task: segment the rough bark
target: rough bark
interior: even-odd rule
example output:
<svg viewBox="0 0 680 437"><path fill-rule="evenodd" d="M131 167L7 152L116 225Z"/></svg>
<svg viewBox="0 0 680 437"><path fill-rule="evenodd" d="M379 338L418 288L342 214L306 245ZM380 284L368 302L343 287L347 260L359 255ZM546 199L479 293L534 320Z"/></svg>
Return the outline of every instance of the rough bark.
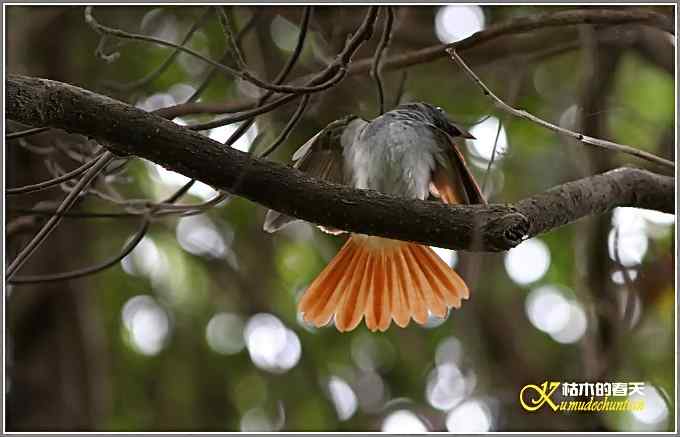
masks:
<svg viewBox="0 0 680 437"><path fill-rule="evenodd" d="M570 182L512 204L450 206L435 202L402 199L367 190L358 190L313 179L290 167L274 162L252 157L164 119L115 100L60 82L9 74L6 82L6 117L33 126L48 126L88 136L102 143L114 153L139 156L190 177L282 212L311 222L354 232L393 238L460 250L500 251L510 249L526 239L591 214L601 213L618 206L632 206L674 213L674 178L637 169L624 168Z"/></svg>

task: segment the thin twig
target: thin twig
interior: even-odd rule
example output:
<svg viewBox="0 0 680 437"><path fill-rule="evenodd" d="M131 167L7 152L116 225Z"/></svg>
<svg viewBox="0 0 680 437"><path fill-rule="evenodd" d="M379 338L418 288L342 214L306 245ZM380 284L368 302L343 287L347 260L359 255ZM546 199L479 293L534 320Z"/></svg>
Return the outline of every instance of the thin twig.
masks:
<svg viewBox="0 0 680 437"><path fill-rule="evenodd" d="M203 123L187 126L189 129L198 131L210 129L235 123L247 120L258 115L264 114L269 112L300 97L300 95L292 94L287 94L274 101L263 104L252 109L232 114L223 118ZM343 71L339 70L333 80L326 82L324 90L325 89L332 87L344 77Z"/></svg>
<svg viewBox="0 0 680 437"><path fill-rule="evenodd" d="M97 273L115 265L132 252L142 239L148 230L151 222L151 218L156 215L170 215L158 211L161 209L177 205L171 205L184 195L191 187L196 180L190 180L164 201L152 206L152 208L140 214L143 218L138 229L133 236L125 245L119 254L100 263L90 266L72 271L55 274L26 276L16 277L7 282L18 285L21 284L42 283L74 279ZM201 204L186 206L191 209L179 208L184 214L197 211L201 212L225 199L227 195L223 193L219 193L215 198Z"/></svg>
<svg viewBox="0 0 680 437"><path fill-rule="evenodd" d="M33 144L29 144L25 139L19 137L18 142L19 146L24 149L31 153L41 155L48 155L52 154L54 150L54 146L37 146Z"/></svg>
<svg viewBox="0 0 680 437"><path fill-rule="evenodd" d="M223 30L227 37L227 42L229 49L233 54L233 58L237 67L241 70L245 70L247 66L243 54L242 54L233 30L233 26L224 6L215 6L215 10L217 11L219 20Z"/></svg>
<svg viewBox="0 0 680 437"><path fill-rule="evenodd" d="M497 151L497 147L503 125L504 119L500 117L498 119L498 125L491 156L485 172L481 189L482 193L485 193L486 186L493 164L494 164ZM520 89L524 74L523 69L514 76L510 86L509 96L509 101L514 104Z"/></svg>
<svg viewBox="0 0 680 437"><path fill-rule="evenodd" d="M185 205L175 205L169 202L161 202L153 205L152 212L155 215L170 215L170 212L178 213L178 211L183 213L189 211L204 211L222 202L230 197L228 193L220 191L213 197L201 203Z"/></svg>
<svg viewBox="0 0 680 437"><path fill-rule="evenodd" d="M79 278L97 273L115 265L132 252L142 239L148 230L150 223L149 218L143 218L138 229L133 236L125 245L120 253L100 263L94 265L71 271L54 274L38 275L20 276L7 280L11 284L17 285L26 284L30 284L68 280Z"/></svg>
<svg viewBox="0 0 680 437"><path fill-rule="evenodd" d="M109 54L105 53L104 49L109 38L108 35L102 34L98 44L95 50L95 55L103 60L108 63L112 63L116 61L120 56L120 52L114 52Z"/></svg>
<svg viewBox="0 0 680 437"><path fill-rule="evenodd" d="M402 100L405 93L407 78L408 80L408 71L404 70L401 75L397 90L395 96L394 103L393 107L399 106Z"/></svg>
<svg viewBox="0 0 680 437"><path fill-rule="evenodd" d="M124 158L119 160L120 162L115 165L113 165L109 168L105 170L105 175L115 177L119 175L132 160L129 158Z"/></svg>
<svg viewBox="0 0 680 437"><path fill-rule="evenodd" d="M370 75L375 79L378 96L379 116L385 112L384 91L381 74L382 70L382 57L390 42L392 35L392 30L394 18L394 9L390 6L385 7L386 15L382 36L374 56L374 61L372 65Z"/></svg>
<svg viewBox="0 0 680 437"><path fill-rule="evenodd" d="M33 209L8 207L7 210L9 212L26 215L53 216L59 216L63 218L82 219L108 219L133 218L143 215L141 213L121 212L93 212L77 211L59 212L55 209Z"/></svg>
<svg viewBox="0 0 680 437"><path fill-rule="evenodd" d="M620 246L620 231L619 226L614 226L613 250L614 260L622 275L626 291L626 299L620 321L623 328L621 333L625 335L626 332L633 328L633 322L632 318L636 300L637 294L633 285L633 280L628 269L621 261L619 250Z"/></svg>
<svg viewBox="0 0 680 437"><path fill-rule="evenodd" d="M303 50L306 39L308 33L309 23L313 10L313 6L306 6L304 7L299 27L300 29L294 50L283 68L276 77L274 83L283 83L296 64Z"/></svg>
<svg viewBox="0 0 680 437"><path fill-rule="evenodd" d="M580 22L615 26L630 23L639 23L653 25L666 19L660 14L650 13L644 10L626 11L622 14L603 14L601 9L591 7L587 9L571 10L545 14L536 14L536 22L530 30L527 26L527 16L490 26L482 31L456 43L456 47L459 52L464 52L506 35L524 33L544 27L571 26ZM432 62L446 56L446 43L431 46L386 57L382 63L384 72ZM198 113L217 114L234 113L251 109L256 106L256 101L247 99L238 102L187 104L182 104L162 109L163 111L175 113L179 116ZM557 48L544 50L540 47L531 46L528 50L523 44L521 39L506 50L507 56L500 57L496 54L491 58L475 54L479 64L486 64L520 56L526 57L538 49L540 60L578 48L578 44L571 41L565 41ZM375 57L372 56L354 61L348 67L348 76L369 73ZM536 62L536 57L528 57L528 62ZM566 12L570 14L572 18L565 19ZM304 76L301 80L311 78L312 75ZM616 32L614 37L618 37L621 32ZM293 100L288 98L284 103ZM613 38L610 34L607 38Z"/></svg>
<svg viewBox="0 0 680 437"><path fill-rule="evenodd" d="M144 35L131 33L105 26L97 22L92 15L92 5L85 8L85 20L94 30L101 34L106 34L122 38L133 40L143 41L174 48L191 55L196 58L236 77L249 82L261 88L279 93L292 94L302 94L313 93L324 90L333 85L347 74L347 69L342 65L348 62L343 59L337 60L323 72L323 81L316 80L314 84L298 86L286 85L277 85L266 82L258 78L248 71L240 71L206 57L195 51L183 46L164 40ZM337 73L343 73L339 79Z"/></svg>
<svg viewBox="0 0 680 437"><path fill-rule="evenodd" d="M143 86L152 82L163 74L173 63L181 52L179 49L175 49L161 64L159 67L145 76L137 80L122 84L109 81L104 82L103 85L118 91L127 92ZM179 44L183 46L188 43L195 33L204 23L210 15L209 13L211 8L207 7L202 15L193 24Z"/></svg>
<svg viewBox="0 0 680 437"><path fill-rule="evenodd" d="M295 48L285 65L275 78L274 83L278 84L283 83L296 64L302 52L308 31L309 23L312 11L312 6L306 6L303 10L301 21L299 26L300 30ZM255 120L254 116L240 125L232 135L227 139L225 145L231 146L248 130ZM256 106L260 106L267 102L274 93L268 90L264 95L259 98Z"/></svg>
<svg viewBox="0 0 680 437"><path fill-rule="evenodd" d="M196 180L195 179L191 179L176 192L164 202L169 203L173 203L176 201L189 191L191 187L195 184Z"/></svg>
<svg viewBox="0 0 680 437"><path fill-rule="evenodd" d="M600 148L624 153L674 169L675 166L673 162L633 147L584 135L553 124L542 119L524 110L517 109L509 105L492 92L470 68L457 53L455 49L448 50L452 60L459 64L467 74L482 90L485 96L488 96L498 108L514 116L528 120L540 125L550 130L566 135L586 144Z"/></svg>
<svg viewBox="0 0 680 437"><path fill-rule="evenodd" d="M310 96L306 95L301 99L296 111L290 119L285 127L274 142L259 156L261 157L266 157L276 150L287 138L305 111L309 102Z"/></svg>
<svg viewBox="0 0 680 437"><path fill-rule="evenodd" d="M45 224L24 249L20 252L7 269L5 277L9 280L24 264L44 241L60 222L62 218L58 215L54 215ZM76 186L65 198L57 209L58 213L66 212L73 205L80 194L98 175L114 157L112 153L108 151L102 154L97 160L95 164L85 173Z"/></svg>
<svg viewBox="0 0 680 437"><path fill-rule="evenodd" d="M497 146L500 135L502 128L502 123L501 119L497 119L498 124L493 146L492 153L487 166L486 171L485 171L481 188L482 193L485 193L486 186L491 169L495 160L495 156L497 151Z"/></svg>
<svg viewBox="0 0 680 437"><path fill-rule="evenodd" d="M97 159L95 158L76 169L55 178L35 184L14 188L10 188L6 190L6 195L16 195L30 193L46 189L77 177L86 171L96 163Z"/></svg>
<svg viewBox="0 0 680 437"><path fill-rule="evenodd" d="M307 83L308 87L314 87L317 83L321 82L325 89L332 87L346 76L348 69L348 65L353 55L363 43L371 37L377 13L377 7L371 6L362 23L333 63L325 70L314 77ZM251 110L234 114L224 118L205 123L188 126L193 130L204 130L226 125L245 120L254 116L268 112L299 97L301 94L288 94L272 102L256 107ZM328 74L335 74L332 78L328 80Z"/></svg>
<svg viewBox="0 0 680 437"><path fill-rule="evenodd" d="M183 108L190 107L200 96L208 86L216 74L218 69L215 67L211 67L211 69L202 82L195 91L185 103L162 109L169 113L174 110L180 115L185 115L181 112ZM238 47L240 47L240 43L248 31L253 27L260 15L257 10L256 10L249 20L241 30L239 30L236 36L236 43ZM228 61L230 52L226 49L219 63L224 63ZM201 103L200 106L206 106L206 103Z"/></svg>
<svg viewBox="0 0 680 437"><path fill-rule="evenodd" d="M15 132L9 133L5 135L6 140L11 140L33 135L41 133L50 129L50 127L40 127L36 128L31 128L26 130Z"/></svg>

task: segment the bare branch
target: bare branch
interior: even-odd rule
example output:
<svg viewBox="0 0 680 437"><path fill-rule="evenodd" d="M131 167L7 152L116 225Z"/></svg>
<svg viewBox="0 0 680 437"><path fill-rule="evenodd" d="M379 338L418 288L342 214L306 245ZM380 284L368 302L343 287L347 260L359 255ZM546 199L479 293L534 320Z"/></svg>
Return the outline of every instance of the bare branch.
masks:
<svg viewBox="0 0 680 437"><path fill-rule="evenodd" d="M309 100L309 96L305 95L302 99L295 112L286 125L282 131L276 139L260 156L264 158L268 156L273 152L286 140L290 133L293 129L304 113L307 107Z"/></svg>
<svg viewBox="0 0 680 437"><path fill-rule="evenodd" d="M7 280L11 279L14 275L25 263L61 221L61 217L54 214L27 245L14 259L7 269L6 274ZM97 160L95 164L85 173L76 186L64 199L57 210L58 213L67 212L77 199L80 194L106 166L110 161L114 159L114 155L110 152L104 152Z"/></svg>
<svg viewBox="0 0 680 437"><path fill-rule="evenodd" d="M614 30L617 25L664 22L664 15L644 10L615 11L593 7L589 8L555 12L520 18L491 26L455 44L457 51L475 60L474 65L482 65L529 54L534 54L533 59L542 59L576 49L580 46L567 34L561 36L555 47L546 48L544 38L536 38L527 44L527 40L509 40L493 50L488 43L495 42L502 36L510 36L550 27L565 26L589 22L610 26ZM440 44L410 51L385 58L382 63L381 71L391 71L432 62L447 56L446 49L448 44ZM176 112L178 116L197 113L221 114L252 110L257 105L255 100L245 100L237 102L182 104L160 110ZM348 67L348 75L366 74L370 72L374 61L374 56L352 62ZM245 120L244 113L223 120L225 123ZM293 100L291 96L283 96L273 107L277 107ZM620 38L620 32L614 32L608 39ZM312 78L311 74L300 79L303 82ZM274 108L268 107L266 112Z"/></svg>
<svg viewBox="0 0 680 437"><path fill-rule="evenodd" d="M360 233L423 243L447 248L495 251L506 250L531 237L591 214L601 213L619 206L631 206L658 210L669 213L674 212L674 179L638 169L621 169L571 182L532 196L513 205L496 204L492 205L449 206L440 203L398 198L367 190L359 190L314 179L288 166L250 156L169 121L125 104L72 86L50 80L8 75L6 82L6 117L23 123L59 128L93 137L117 154L136 155L235 195L242 196L265 206L314 223Z"/></svg>
<svg viewBox="0 0 680 437"><path fill-rule="evenodd" d="M195 101L199 98L211 82L217 72L218 68L212 67L208 73L192 95L187 100L187 102L164 109L168 112L174 108L178 112L182 110L182 107L187 105L192 106ZM237 32L235 45L240 48L240 43L248 32L248 31L252 29L260 16L257 9L242 29ZM228 61L230 52L228 48L224 53L219 63L224 63ZM202 111L194 111L188 113L197 113ZM202 103L198 105L201 106L206 105L206 103ZM170 120L175 116L169 116Z"/></svg>
<svg viewBox="0 0 680 437"><path fill-rule="evenodd" d="M358 31L359 39L353 38L349 41L347 49L310 84L298 86L270 84L258 78L248 71L240 71L206 57L195 51L181 45L160 39L143 35L131 33L105 26L97 22L92 15L92 6L87 6L85 10L85 21L98 33L132 40L143 41L174 48L186 53L234 76L249 82L261 88L279 93L294 94L302 94L313 93L324 90L340 81L347 74L346 65L350 62L351 54L364 40L364 35L370 36L375 18L377 8L373 6L369 8L369 12L366 19Z"/></svg>
<svg viewBox="0 0 680 437"><path fill-rule="evenodd" d="M31 209L29 208L16 208L8 205L7 211L13 213L29 216L59 216L63 218L78 219L108 219L131 218L135 218L142 214L141 213L119 212L97 212L75 211L71 210L67 212L59 212L53 208L40 207Z"/></svg>
<svg viewBox="0 0 680 437"><path fill-rule="evenodd" d="M393 7L388 6L384 8L386 12L385 22L381 39L376 50L370 74L374 78L378 92L378 98L379 114L383 114L385 112L384 91L381 74L382 72L382 59L384 52L389 44L392 36L392 29L394 18L394 12Z"/></svg>
<svg viewBox="0 0 680 437"><path fill-rule="evenodd" d="M143 238L149 228L150 222L146 217L141 222L139 228L118 254L104 261L94 265L71 271L54 274L22 276L17 276L7 282L15 285L28 284L61 281L75 279L95 274L115 265L133 251L134 249Z"/></svg>
<svg viewBox="0 0 680 437"><path fill-rule="evenodd" d="M28 129L21 131L9 133L5 136L6 140L12 140L41 133L45 131L51 129L48 127L39 127Z"/></svg>
<svg viewBox="0 0 680 437"><path fill-rule="evenodd" d="M38 183L21 187L6 189L6 195L16 195L34 192L43 190L69 180L76 178L86 171L96 163L97 159L96 158L71 171L53 179Z"/></svg>
<svg viewBox="0 0 680 437"><path fill-rule="evenodd" d="M139 214L142 218L139 228L127 242L121 252L105 261L86 267L72 271L54 274L25 276L15 277L7 282L16 285L59 281L75 279L95 274L115 265L132 252L142 239L148 230L151 223L151 219L155 216L168 215L168 211L164 212L158 212L164 209L173 209L182 213L182 216L192 215L196 213L201 213L229 197L225 193L220 193L212 199L199 205L193 205L179 206L173 204L187 192L196 181L192 179L180 188L164 201L152 205L145 211ZM57 212L59 211L55 211L55 216L62 216Z"/></svg>
<svg viewBox="0 0 680 437"><path fill-rule="evenodd" d="M611 8L607 9L593 8L589 8L537 14L516 18L511 21L492 26L465 39L448 45L447 50L460 50L484 43L499 37L551 27L584 24L617 25L624 24L643 24L659 28L674 35L675 31L672 18L660 13L646 9L615 9Z"/></svg>
<svg viewBox="0 0 680 437"><path fill-rule="evenodd" d="M674 34L672 20L662 14L653 11L640 9L627 10L611 9L602 9L595 7L546 13L521 17L505 22L493 25L462 40L452 44L442 44L404 53L387 58L383 65L384 71L388 71L431 62L446 56L446 49L451 47L456 49L459 53L464 53L472 49L486 47L487 43L502 37L553 27L568 26L587 23L613 26L627 24L645 24L655 26L670 31ZM349 75L369 73L372 63L372 58L366 58L353 63L349 71ZM523 48L520 43L514 47L504 47L500 55L509 57L517 55L519 50ZM537 43L530 48L545 49L545 42L539 38ZM578 48L574 44L571 49ZM498 56L492 58L498 61Z"/></svg>
<svg viewBox="0 0 680 437"><path fill-rule="evenodd" d="M371 38L373 28L377 15L377 7L373 6L369 8L362 23L346 44L344 49L338 55L335 61L331 64L323 71L317 74L306 83L305 89L315 89L315 92L324 90L333 86L342 80L347 74L347 69L352 57L364 42ZM245 120L250 118L270 111L297 98L301 94L288 94L272 102L258 106L251 110L232 115L224 118L205 123L189 126L190 129L197 130L204 130L226 125ZM319 85L320 89L315 88Z"/></svg>
<svg viewBox="0 0 680 437"><path fill-rule="evenodd" d="M181 52L181 49L175 49L157 68L141 78L130 82L121 84L115 82L107 81L103 83L106 86L117 91L123 91L127 92L146 85L152 82L163 74L173 63ZM189 42L195 33L204 23L209 16L211 8L207 7L203 13L190 28L180 43L180 46L183 46Z"/></svg>
<svg viewBox="0 0 680 437"><path fill-rule="evenodd" d="M214 7L218 15L219 20L227 39L227 43L229 50L233 53L233 57L237 67L242 70L245 70L247 66L243 54L242 54L234 32L231 20L225 9L225 6L216 6Z"/></svg>
<svg viewBox="0 0 680 437"><path fill-rule="evenodd" d="M480 87L485 96L488 96L498 108L514 116L531 121L553 131L569 136L583 143L604 149L625 153L658 164L674 169L675 166L673 162L631 146L621 144L584 135L556 125L546 121L524 110L517 109L507 104L495 94L481 80L470 68L457 53L455 49L449 49L450 58L460 65L471 79Z"/></svg>
<svg viewBox="0 0 680 437"><path fill-rule="evenodd" d="M300 26L300 30L295 48L285 65L275 78L274 83L278 84L283 83L293 69L299 58L302 52L308 31L309 23L312 11L312 6L306 6L303 10ZM252 125L256 117L251 117L239 126L227 140L225 144L229 146L233 145ZM258 99L257 106L260 106L267 102L274 93L269 91Z"/></svg>

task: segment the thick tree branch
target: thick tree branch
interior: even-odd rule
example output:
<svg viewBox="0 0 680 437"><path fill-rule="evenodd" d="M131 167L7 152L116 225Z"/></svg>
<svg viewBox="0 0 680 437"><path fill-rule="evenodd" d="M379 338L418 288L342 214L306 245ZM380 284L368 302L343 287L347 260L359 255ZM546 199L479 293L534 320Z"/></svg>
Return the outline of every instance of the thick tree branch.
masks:
<svg viewBox="0 0 680 437"><path fill-rule="evenodd" d="M630 206L653 209L669 213L674 213L674 179L638 169L620 169L565 184L510 205L505 204L462 206L450 206L439 203L396 198L372 191L358 190L313 179L290 167L271 161L251 157L162 118L117 101L70 85L48 80L9 74L6 83L6 117L32 126L48 126L89 136L100 141L114 153L139 156L218 188L288 214L316 223L356 232L418 242L453 249L500 251L514 247L523 240L588 215L603 212L618 206Z"/></svg>
<svg viewBox="0 0 680 437"><path fill-rule="evenodd" d="M494 25L463 40L449 45L449 49L461 50L502 36L550 27L582 24L605 25L613 25L637 23L656 27L671 34L676 34L672 17L647 9L633 8L605 9L604 8L589 8L551 12L520 17L508 22Z"/></svg>

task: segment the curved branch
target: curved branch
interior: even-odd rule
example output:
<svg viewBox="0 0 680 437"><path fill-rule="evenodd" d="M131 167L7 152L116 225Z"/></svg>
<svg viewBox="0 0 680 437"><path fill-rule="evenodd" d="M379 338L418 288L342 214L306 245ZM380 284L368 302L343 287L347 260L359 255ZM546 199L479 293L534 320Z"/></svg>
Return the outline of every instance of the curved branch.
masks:
<svg viewBox="0 0 680 437"><path fill-rule="evenodd" d="M126 243L119 253L99 263L86 267L71 271L53 274L18 276L8 280L8 283L16 285L61 281L75 279L94 274L107 269L117 264L134 250L145 235L148 230L151 221L145 217L141 221L138 229Z"/></svg>
<svg viewBox="0 0 680 437"><path fill-rule="evenodd" d="M334 62L321 72L313 84L298 85L277 85L262 80L247 70L242 71L220 63L184 46L157 38L139 34L130 33L103 25L96 21L92 13L92 6L86 6L85 11L85 22L101 35L110 36L139 41L143 41L172 48L190 55L233 76L249 82L263 89L280 93L293 94L306 94L315 93L326 89L344 78L347 72L346 66L349 62L354 51L366 40L370 38L378 7L370 6L365 20L355 35L348 42L346 48Z"/></svg>
<svg viewBox="0 0 680 437"><path fill-rule="evenodd" d="M175 49L158 67L141 78L125 83L119 83L112 81L107 81L103 83L103 85L114 90L124 92L128 92L151 83L163 74L175 61L181 52L179 49ZM179 44L179 45L183 46L187 44L204 23L210 15L209 13L211 8L207 7L202 15L196 20Z"/></svg>
<svg viewBox="0 0 680 437"><path fill-rule="evenodd" d="M675 31L672 18L658 12L646 9L633 8L625 9L616 9L586 8L588 9L565 10L554 13L550 12L520 17L508 22L498 24L476 33L465 39L448 45L447 48L459 50L483 43L502 36L527 32L532 30L558 26L565 26L581 24L609 25L632 24L643 24L659 28L674 35Z"/></svg>
<svg viewBox="0 0 680 437"><path fill-rule="evenodd" d="M384 27L381 39L375 52L370 74L375 80L378 93L378 99L379 115L381 115L385 112L384 91L382 80L382 57L388 46L392 37L393 25L395 14L392 6L387 6L385 9L386 14Z"/></svg>
<svg viewBox="0 0 680 437"><path fill-rule="evenodd" d="M96 158L69 172L55 178L42 182L21 187L11 188L6 188L5 193L9 196L30 193L40 191L73 179L79 176L86 171L96 163L97 159Z"/></svg>
<svg viewBox="0 0 680 437"><path fill-rule="evenodd" d="M54 215L48 220L38 232L13 260L7 268L6 273L7 280L11 279L14 275L24 264L57 226L61 221L60 215ZM67 196L64 199L57 210L58 213L67 212L75 202L79 196L89 185L108 164L113 159L113 155L109 152L105 152L97 158L95 163L82 177Z"/></svg>
<svg viewBox="0 0 680 437"><path fill-rule="evenodd" d="M492 91L488 87L470 68L457 53L455 49L448 49L452 60L459 64L470 78L482 91L485 96L489 97L496 106L506 112L514 116L528 120L548 129L571 137L582 143L608 150L624 153L656 163L664 166L673 169L675 165L672 161L662 158L638 148L593 137L578 133L546 121L524 110L517 109L509 105L501 99Z"/></svg>
<svg viewBox="0 0 680 437"><path fill-rule="evenodd" d="M501 251L514 247L523 240L586 216L625 206L653 209L669 213L674 213L674 178L632 168L620 169L561 185L513 204L451 206L435 202L402 199L367 190L359 190L314 179L288 166L253 157L157 116L106 97L69 85L49 80L8 74L6 82L6 117L29 125L48 126L86 135L100 140L110 150L118 154L139 156L223 190L307 221L354 232L410 241L454 249Z"/></svg>
<svg viewBox="0 0 680 437"><path fill-rule="evenodd" d="M648 10L635 9L623 11L590 7L586 9L552 12L523 17L492 25L485 29L453 44L458 52L465 55L470 65L476 67L506 59L533 54L543 56L550 56L577 49L579 45L569 33L555 35L558 41L551 41L555 46L546 48L547 41L544 36L528 39L515 37L535 30L588 23L609 26L611 31L603 34L601 38L613 41L620 41L621 33L615 26L630 24L638 24L652 26L658 29L672 30L672 25L664 15ZM447 56L447 44L439 44L386 57L381 61L381 71L387 72L436 61ZM223 114L251 110L256 104L256 98L229 102L181 104L160 110L178 116L197 113ZM366 58L353 61L348 67L347 75L351 76L369 73L374 62L374 55ZM279 99L278 106L295 99L291 94ZM299 78L301 82L312 79L313 73ZM508 36L502 44L499 43L501 36ZM231 121L244 120L243 116ZM652 57L656 62L658 57ZM662 61L661 66L667 66ZM670 74L673 70L671 65Z"/></svg>
<svg viewBox="0 0 680 437"><path fill-rule="evenodd" d="M6 134L5 139L8 140L12 140L22 138L28 136L35 135L46 131L50 129L49 127L39 127L35 128L32 128L21 131L13 132Z"/></svg>

